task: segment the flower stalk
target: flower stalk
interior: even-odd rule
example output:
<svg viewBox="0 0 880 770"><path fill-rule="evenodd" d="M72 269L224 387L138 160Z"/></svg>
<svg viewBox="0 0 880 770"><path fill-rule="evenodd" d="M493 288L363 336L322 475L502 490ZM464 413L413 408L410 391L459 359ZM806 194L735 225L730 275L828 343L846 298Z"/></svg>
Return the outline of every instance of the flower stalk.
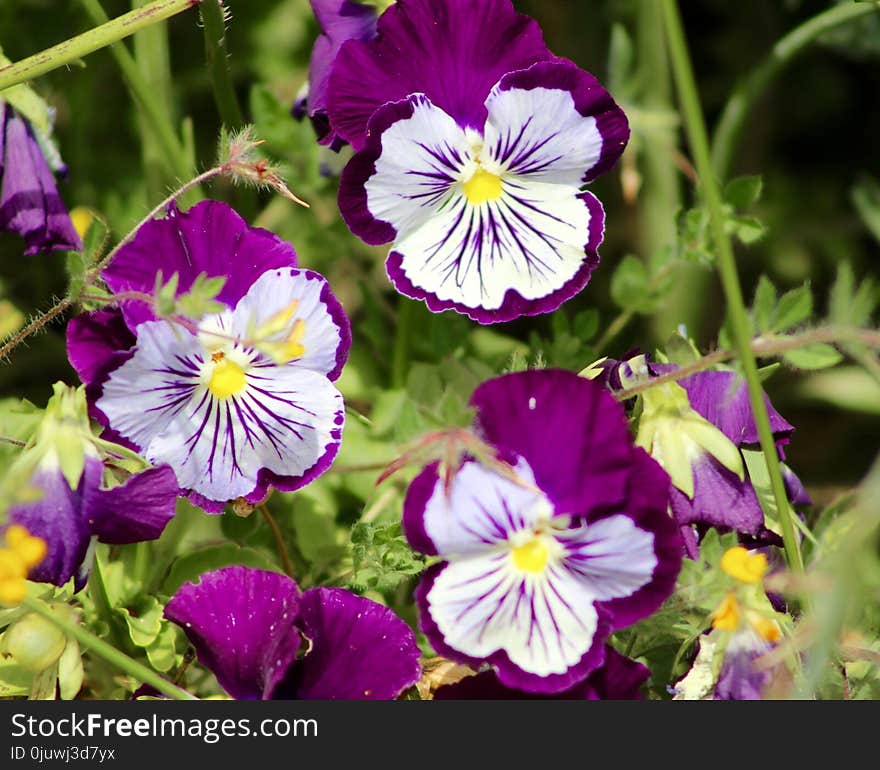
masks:
<svg viewBox="0 0 880 770"><path fill-rule="evenodd" d="M121 40L151 25L162 21L199 4L202 0L157 0L88 31L20 61L0 68L0 92L16 84L28 81L60 67L74 62L94 52Z"/></svg>
<svg viewBox="0 0 880 770"><path fill-rule="evenodd" d="M793 521L793 512L789 505L754 353L751 348L751 325L743 298L730 236L726 233L721 191L713 169L707 131L679 10L676 0L664 0L664 21L669 43L673 71L678 89L684 121L700 182L700 191L709 214L712 238L717 254L718 269L730 316L734 345L747 383L749 398L781 523L786 556L790 568L798 572L803 571L803 562Z"/></svg>

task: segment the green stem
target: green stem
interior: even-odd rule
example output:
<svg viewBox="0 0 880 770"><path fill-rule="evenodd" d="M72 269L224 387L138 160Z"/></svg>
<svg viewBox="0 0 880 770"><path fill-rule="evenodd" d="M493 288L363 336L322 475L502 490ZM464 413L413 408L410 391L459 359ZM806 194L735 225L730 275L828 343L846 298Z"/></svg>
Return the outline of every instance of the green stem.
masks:
<svg viewBox="0 0 880 770"><path fill-rule="evenodd" d="M406 383L408 368L411 328L417 303L402 296L398 299L397 326L392 356L392 386L396 388L403 387Z"/></svg>
<svg viewBox="0 0 880 770"><path fill-rule="evenodd" d="M876 2L840 3L798 26L775 44L769 55L736 89L728 100L715 129L712 144L712 160L715 173L722 180L727 177L745 121L756 103L771 82L795 57L829 30L880 9L880 3Z"/></svg>
<svg viewBox="0 0 880 770"><path fill-rule="evenodd" d="M195 696L172 684L150 669L137 662L80 626L60 617L54 613L41 601L27 597L21 605L48 620L69 636L74 638L84 648L90 650L115 667L138 680L144 682L170 698L178 700L198 700Z"/></svg>
<svg viewBox="0 0 880 770"><path fill-rule="evenodd" d="M803 571L803 563L782 475L754 353L751 348L751 323L744 302L731 241L725 230L725 221L721 191L712 166L707 132L679 10L676 0L663 0L665 27L686 128L700 182L699 189L709 213L712 238L717 254L717 262L722 285L727 302L735 348L747 382L749 398L755 421L782 527L787 561L794 571Z"/></svg>
<svg viewBox="0 0 880 770"><path fill-rule="evenodd" d="M187 178L192 172L192 163L182 143L169 119L168 114L160 94L155 93L151 86L143 76L135 60L124 44L110 42L111 54L116 60L128 88L141 110L144 118L150 127L157 142L161 147L170 175L176 178ZM108 18L99 0L80 0L81 5L94 23L103 25L98 29L103 29ZM146 12L154 3L132 12L138 14ZM154 18L153 23L160 20Z"/></svg>
<svg viewBox="0 0 880 770"><path fill-rule="evenodd" d="M0 68L0 92L11 86L28 81L64 65L69 64L141 30L199 4L202 0L156 0L143 7L106 22L95 28L18 62Z"/></svg>
<svg viewBox="0 0 880 770"><path fill-rule="evenodd" d="M208 0L201 5L200 9L204 30L205 49L208 68L211 75L214 97L223 124L230 130L237 130L243 127L244 122L233 85L228 64L228 55L226 46L224 6L222 0Z"/></svg>

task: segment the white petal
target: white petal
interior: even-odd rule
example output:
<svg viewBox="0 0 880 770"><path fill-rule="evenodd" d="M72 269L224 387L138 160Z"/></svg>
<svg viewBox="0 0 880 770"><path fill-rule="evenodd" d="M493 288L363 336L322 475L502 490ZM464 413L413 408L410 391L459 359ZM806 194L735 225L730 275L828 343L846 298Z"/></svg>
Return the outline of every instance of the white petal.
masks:
<svg viewBox="0 0 880 770"><path fill-rule="evenodd" d="M441 554L448 556L485 551L508 540L513 533L534 527L539 517L553 510L545 495L536 489L532 470L523 459L513 468L522 481L521 486L476 462L466 462L455 476L448 495L443 479L438 479L434 490L425 507L424 518L425 530Z"/></svg>
<svg viewBox="0 0 880 770"><path fill-rule="evenodd" d="M566 530L559 539L569 551L564 564L579 580L584 581L590 586L590 592L600 601L629 596L651 581L657 562L654 546L654 535L637 527L630 517L622 515L613 515L573 530Z"/></svg>
<svg viewBox="0 0 880 770"><path fill-rule="evenodd" d="M435 106L423 95L417 94L411 97L415 107L412 116L394 123L382 133L382 153L375 163L375 172L366 183L368 209L374 218L390 223L397 231L399 241L433 217L449 200L450 185L459 178L461 169L468 161L468 142L464 132L449 115Z"/></svg>
<svg viewBox="0 0 880 770"><path fill-rule="evenodd" d="M303 321L305 331L301 344L305 350L305 354L295 360L296 365L324 374L331 372L337 365L337 351L342 342L341 331L334 321L320 295L327 283L325 279L317 274L290 268L267 271L253 284L232 313L232 333L242 339L250 339L255 330L289 309L294 301L299 304L285 324L283 329L269 337L271 341L286 339L297 321Z"/></svg>
<svg viewBox="0 0 880 770"><path fill-rule="evenodd" d="M496 86L487 99L488 118L484 134L484 147L498 167L520 175L528 175L533 182L547 182L579 188L585 175L600 159L603 141L594 117L581 115L576 109L572 96L568 90L541 88L528 90L516 88L503 90Z"/></svg>

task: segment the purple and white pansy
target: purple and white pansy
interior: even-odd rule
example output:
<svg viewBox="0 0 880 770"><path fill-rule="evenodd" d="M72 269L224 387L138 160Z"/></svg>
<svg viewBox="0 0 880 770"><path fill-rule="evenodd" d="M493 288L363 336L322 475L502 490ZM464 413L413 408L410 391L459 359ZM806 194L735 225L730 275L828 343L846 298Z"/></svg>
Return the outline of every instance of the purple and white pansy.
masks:
<svg viewBox="0 0 880 770"><path fill-rule="evenodd" d="M73 320L68 327L68 356L88 388L95 416L151 462L172 466L181 488L208 511L220 511L226 502L241 497L254 504L264 498L270 485L282 490L296 490L328 469L338 451L344 419L342 396L331 382L339 376L350 346L349 321L322 275L296 267L294 248L269 232L250 227L227 205L206 200L186 212L171 211L167 217L144 225L131 243L122 248L104 274L107 285L122 298L119 311L99 311ZM227 308L188 327L155 318L149 303L124 298L134 292L151 293L159 270L165 278L179 275L178 293L188 290L200 274L227 278L218 298Z"/></svg>
<svg viewBox="0 0 880 770"><path fill-rule="evenodd" d="M509 374L486 382L476 390L470 402L477 409L476 430L514 470L514 479L466 458L447 489L436 463L426 468L410 485L404 505L404 529L411 546L423 553L441 557L441 562L429 568L416 591L421 627L439 655L475 666L490 662L504 687L542 694L560 693L574 687L605 662L608 634L652 613L673 590L681 562L681 542L675 526L666 513L669 479L659 465L633 444L622 409L602 386L558 369Z"/></svg>
<svg viewBox="0 0 880 770"><path fill-rule="evenodd" d="M231 566L202 575L198 584L188 583L179 588L165 609L165 616L182 628L196 649L199 661L210 669L226 692L236 699L392 700L417 681L421 673L418 649L413 631L387 607L339 588L314 588L302 592L296 582L285 575L242 566Z"/></svg>
<svg viewBox="0 0 880 770"><path fill-rule="evenodd" d="M604 228L604 212L597 198L581 188L614 165L627 143L629 130L625 114L593 76L547 50L535 21L516 13L509 0L401 0L379 18L377 37L367 41L350 40L341 47L331 70L328 103L331 126L358 151L343 171L339 195L340 210L351 230L369 244L393 243L386 265L390 280L402 294L425 301L432 311L453 309L481 323L495 323L554 310L586 285L596 265Z"/></svg>

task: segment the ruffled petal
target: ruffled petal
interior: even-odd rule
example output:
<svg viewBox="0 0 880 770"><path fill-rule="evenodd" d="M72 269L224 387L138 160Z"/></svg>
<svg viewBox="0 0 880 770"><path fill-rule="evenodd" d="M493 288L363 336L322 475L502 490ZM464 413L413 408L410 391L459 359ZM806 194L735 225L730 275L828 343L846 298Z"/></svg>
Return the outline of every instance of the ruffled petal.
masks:
<svg viewBox="0 0 880 770"><path fill-rule="evenodd" d="M298 699L351 700L392 700L417 681L421 673L420 654L412 629L389 609L373 601L339 588L315 588L305 592L301 600L298 625L310 643L309 649L298 665L291 693Z"/></svg>
<svg viewBox="0 0 880 770"><path fill-rule="evenodd" d="M283 351L286 341L294 337L303 351L291 356L297 367L311 370L324 375L332 381L338 378L347 359L351 343L351 333L349 320L324 277L312 271L285 268L266 272L258 278L235 308L231 322L231 333L245 339L256 330L271 324L280 327L261 342L275 345L276 350Z"/></svg>
<svg viewBox="0 0 880 770"><path fill-rule="evenodd" d="M520 485L472 461L468 461L456 472L451 488L447 491L443 480L438 476L436 463L425 469L408 488L404 506L403 526L410 544L422 553L433 555L458 556L483 552L505 542L515 533L536 526L539 513L553 510L549 501L535 486L531 469L521 460L514 469L521 480Z"/></svg>
<svg viewBox="0 0 880 770"><path fill-rule="evenodd" d="M470 0L404 0L392 6L379 17L377 38L368 42L350 40L342 46L331 69L328 100L328 113L334 130L358 151L364 147L368 135L367 124L372 115L384 104L401 100L414 93L423 93L464 128L482 129L486 117L485 98L503 75L553 57L544 42L540 28L534 20L516 13L510 0L488 0L475 4Z"/></svg>
<svg viewBox="0 0 880 770"><path fill-rule="evenodd" d="M255 352L234 348L244 368L233 363L240 372L240 386L235 392L216 394L210 387L214 361L198 339L163 322L145 322L138 330L138 343L134 356L110 375L98 404L113 428L140 447L143 455L154 465L168 464L173 468L181 488L197 493L202 503L213 501L212 510L221 510L224 502L241 496L256 503L265 496L269 483L288 491L303 486L328 468L338 450L344 418L342 396L324 375L293 365L277 365L263 359L253 359Z"/></svg>
<svg viewBox="0 0 880 770"><path fill-rule="evenodd" d="M199 661L215 674L219 684L236 699L269 699L296 659L302 638L294 625L301 599L301 593L296 583L285 575L241 566L233 566L203 574L198 584L188 583L180 588L165 608L164 616L180 626L196 649Z"/></svg>
<svg viewBox="0 0 880 770"><path fill-rule="evenodd" d="M177 497L180 491L173 471L168 465L155 468L151 468L131 476L121 485L108 489L93 489L86 496L86 511L92 534L97 536L100 541L111 544L125 544L157 539L174 515Z"/></svg>
<svg viewBox="0 0 880 770"><path fill-rule="evenodd" d="M582 514L595 510L619 510L625 498L633 465L633 446L623 409L601 385L563 370L535 370L507 375L487 381L476 389L469 403L477 409L475 425L486 441L497 447L506 455L524 458L533 471L537 486L552 500L557 513Z"/></svg>
<svg viewBox="0 0 880 770"><path fill-rule="evenodd" d="M125 323L121 312L117 308L92 311L76 316L67 323L66 338L68 359L87 388L98 388L97 393L100 396L100 384L111 370L116 368L130 356L130 350L137 340Z"/></svg>
<svg viewBox="0 0 880 770"><path fill-rule="evenodd" d="M129 291L153 293L157 273L161 271L166 283L174 273L179 275L178 294L189 290L197 277L203 273L210 277L222 276L227 279L217 299L233 308L259 276L269 269L297 266L295 249L288 243L269 231L250 227L240 215L224 203L208 200L197 204L184 213L172 208L165 218L152 220L143 225L131 242L123 246L102 275L113 293ZM133 331L139 323L156 319L146 302L133 300L121 303L126 322Z"/></svg>
<svg viewBox="0 0 880 770"><path fill-rule="evenodd" d="M12 506L9 511L9 522L24 526L31 534L44 540L47 545L47 555L41 563L30 571L28 579L62 586L73 577L78 577L89 546L91 532L85 509L85 502L91 490L97 489L101 482L103 467L97 457L87 457L80 482L76 489L71 489L60 468L51 461L44 461L37 469L29 484L41 492L41 498L36 501Z"/></svg>
<svg viewBox="0 0 880 770"><path fill-rule="evenodd" d="M645 666L622 655L607 645L604 664L588 675L584 681L565 691L552 695L542 695L514 689L504 686L493 671L485 671L473 676L469 676L453 684L440 687L433 695L434 700L602 700L642 700L641 688L650 676L650 672Z"/></svg>
<svg viewBox="0 0 880 770"><path fill-rule="evenodd" d="M0 229L17 233L26 240L25 255L34 255L41 251L63 249L77 251L82 250L82 243L73 225L65 205L58 192L54 176L30 127L10 106L0 102Z"/></svg>

